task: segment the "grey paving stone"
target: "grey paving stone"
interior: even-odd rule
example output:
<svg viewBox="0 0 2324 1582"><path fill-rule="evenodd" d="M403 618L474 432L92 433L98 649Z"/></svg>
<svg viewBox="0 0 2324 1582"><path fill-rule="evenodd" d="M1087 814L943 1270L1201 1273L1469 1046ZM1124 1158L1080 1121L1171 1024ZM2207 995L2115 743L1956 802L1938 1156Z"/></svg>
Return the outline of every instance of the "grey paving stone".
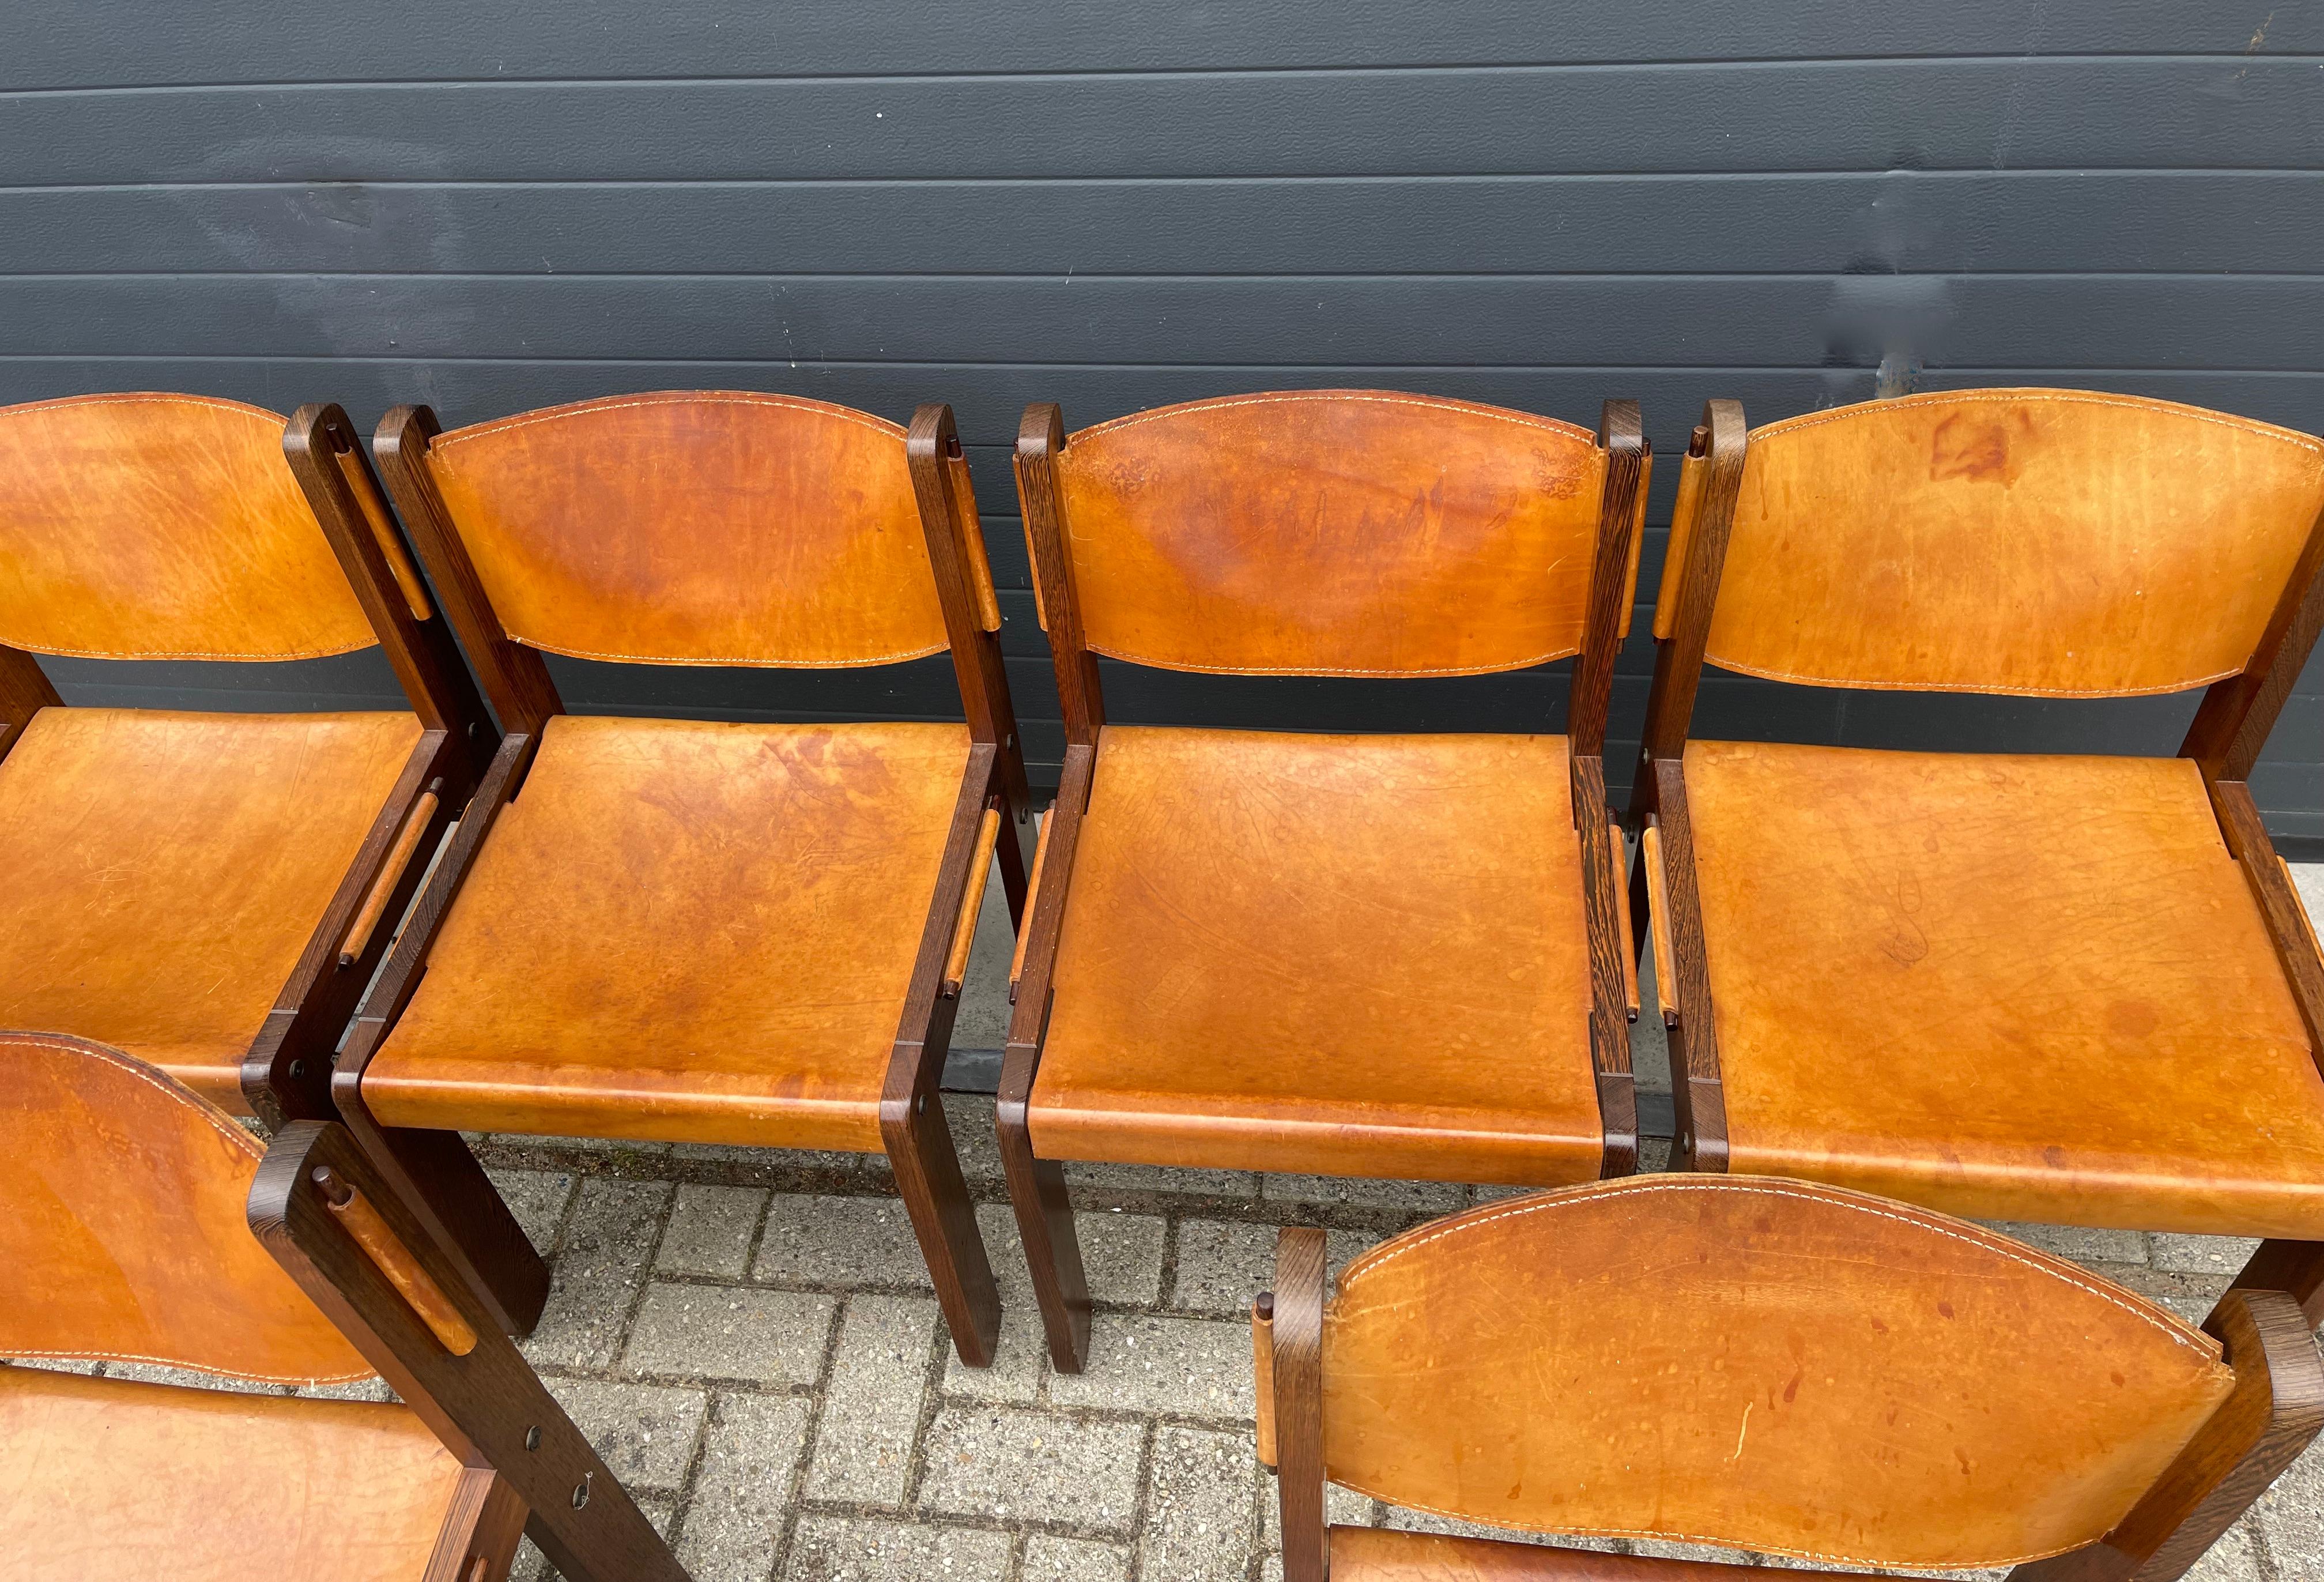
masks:
<svg viewBox="0 0 2324 1582"><path fill-rule="evenodd" d="M625 1153L646 1159L668 1156L673 1145L665 1142L643 1142L622 1139L542 1135L524 1133L492 1134L491 1141L517 1147L549 1148L572 1152L615 1156Z"/></svg>
<svg viewBox="0 0 2324 1582"><path fill-rule="evenodd" d="M627 1373L740 1380L770 1384L811 1383L820 1373L838 1299L825 1295L658 1281L649 1288L622 1362Z"/></svg>
<svg viewBox="0 0 2324 1582"><path fill-rule="evenodd" d="M2148 1263L2145 1234L2126 1230L2054 1226L2026 1222L1983 1222L1990 1228L2046 1253L2083 1263L2140 1265Z"/></svg>
<svg viewBox="0 0 2324 1582"><path fill-rule="evenodd" d="M1671 1139L1648 1137L1639 1139L1639 1155L1636 1169L1637 1173L1646 1174L1665 1172L1669 1170L1673 1143Z"/></svg>
<svg viewBox="0 0 2324 1582"><path fill-rule="evenodd" d="M346 1383L300 1386L294 1392L300 1396L318 1399L330 1399L374 1402L389 1402L397 1399L383 1379L373 1378Z"/></svg>
<svg viewBox="0 0 2324 1582"><path fill-rule="evenodd" d="M1148 1499L1139 1547L1141 1575L1183 1582L1240 1582L1246 1576L1253 1543L1255 1467L1250 1437L1163 1426L1157 1429L1150 1453Z"/></svg>
<svg viewBox="0 0 2324 1582"><path fill-rule="evenodd" d="M105 1377L235 1393L285 1396L294 1393L290 1386L206 1373L161 1365L108 1360L104 1364L103 1374ZM69 1371L84 1371L77 1367Z"/></svg>
<svg viewBox="0 0 2324 1582"><path fill-rule="evenodd" d="M925 1523L812 1515L800 1519L782 1575L786 1582L998 1582L1005 1574L1012 1541L1009 1533Z"/></svg>
<svg viewBox="0 0 2324 1582"><path fill-rule="evenodd" d="M494 1170L485 1172L537 1251L546 1255L553 1245L558 1229L572 1194L576 1180L570 1172L520 1170Z"/></svg>
<svg viewBox="0 0 2324 1582"><path fill-rule="evenodd" d="M676 1547L678 1559L696 1582L761 1582L770 1574L796 1470L803 1452L811 1404L806 1398L726 1393L715 1401L710 1431Z"/></svg>
<svg viewBox="0 0 2324 1582"><path fill-rule="evenodd" d="M1250 1334L1248 1323L1101 1312L1093 1318L1086 1369L1079 1374L1052 1374L1047 1385L1050 1401L1056 1405L1227 1420L1253 1418L1253 1371Z"/></svg>
<svg viewBox="0 0 2324 1582"><path fill-rule="evenodd" d="M2258 1544L2247 1520L2231 1528L2184 1574L2183 1582L2260 1582L2264 1574L2259 1562ZM2324 1576L2324 1547L2310 1547L2306 1556L2293 1562L2296 1570L2279 1559L2277 1576L2283 1577Z"/></svg>
<svg viewBox="0 0 2324 1582"><path fill-rule="evenodd" d="M1435 1215L1452 1212L1466 1205L1467 1187L1453 1182L1377 1180L1360 1178L1269 1173L1262 1179L1261 1198L1268 1202L1379 1208L1406 1213Z"/></svg>
<svg viewBox="0 0 2324 1582"><path fill-rule="evenodd" d="M918 1498L922 1510L1006 1522L1061 1522L1093 1534L1129 1537L1133 1521L1145 1426L1139 1423L1080 1420L1041 1412L990 1406L946 1406L926 1433L926 1469Z"/></svg>
<svg viewBox="0 0 2324 1582"><path fill-rule="evenodd" d="M1163 1218L1116 1211L1084 1210L1075 1213L1075 1228L1093 1301L1146 1307L1159 1300L1167 1227Z"/></svg>
<svg viewBox="0 0 2324 1582"><path fill-rule="evenodd" d="M2234 1276L2238 1274L2260 1244L2256 1239L2193 1235L2157 1232L2150 1236L2153 1266L2164 1272Z"/></svg>
<svg viewBox="0 0 2324 1582"><path fill-rule="evenodd" d="M682 1481L708 1408L708 1395L702 1390L604 1381L549 1378L543 1382L614 1474L631 1490L675 1488Z"/></svg>
<svg viewBox="0 0 2324 1582"><path fill-rule="evenodd" d="M749 1263L752 1241L770 1194L762 1189L706 1185L678 1186L667 1227L653 1265L658 1272L740 1280Z"/></svg>
<svg viewBox="0 0 2324 1582"><path fill-rule="evenodd" d="M752 1278L779 1283L857 1289L872 1286L932 1289L922 1254L899 1198L776 1195L770 1206Z"/></svg>
<svg viewBox="0 0 2324 1582"><path fill-rule="evenodd" d="M1249 1201L1259 1198L1260 1180L1257 1172L1077 1161L1068 1161L1064 1167L1068 1188L1161 1196L1190 1196Z"/></svg>
<svg viewBox="0 0 2324 1582"><path fill-rule="evenodd" d="M1133 1551L1128 1547L1036 1534L1028 1540L1019 1574L1020 1582L1128 1582Z"/></svg>
<svg viewBox="0 0 2324 1582"><path fill-rule="evenodd" d="M97 1374L105 1365L97 1359L30 1357L4 1359L6 1365L85 1375ZM309 1387L318 1389L327 1387Z"/></svg>
<svg viewBox="0 0 2324 1582"><path fill-rule="evenodd" d="M509 1575L509 1582L556 1582L562 1575L548 1564L546 1558L527 1538L520 1540L519 1551ZM667 1495L638 1495L632 1491L633 1497L641 1513L667 1540L671 1532L675 1513L675 1501Z"/></svg>
<svg viewBox="0 0 2324 1582"><path fill-rule="evenodd" d="M566 1226L564 1245L555 1261L551 1290L543 1317L522 1349L535 1365L591 1371L610 1365L617 1351L621 1332L637 1288L641 1283L672 1189L669 1183L594 1177L584 1180Z"/></svg>
<svg viewBox="0 0 2324 1582"><path fill-rule="evenodd" d="M2280 1577L2306 1579L2324 1577L2324 1447L2311 1445L2256 1503L2246 1522L2255 1526Z"/></svg>
<svg viewBox="0 0 2324 1582"><path fill-rule="evenodd" d="M1278 1226L1249 1222L1190 1219L1179 1222L1175 1277L1169 1308L1224 1317L1247 1316L1253 1297L1272 1286ZM1348 1260L1381 1238L1367 1231L1333 1231L1327 1235L1327 1263L1333 1277Z"/></svg>
<svg viewBox="0 0 2324 1582"><path fill-rule="evenodd" d="M1035 1400L1046 1355L1045 1340L1012 1212L1007 1205L987 1204L977 1206L977 1221L994 1273L1003 1312L992 1365L982 1369L967 1366L955 1353L947 1359L942 1387L945 1393L982 1401L1029 1403Z"/></svg>
<svg viewBox="0 0 2324 1582"><path fill-rule="evenodd" d="M942 1096L946 1118L965 1180L972 1185L1005 1180L995 1127L995 1102L991 1097L979 1095L946 1094Z"/></svg>
<svg viewBox="0 0 2324 1582"><path fill-rule="evenodd" d="M1509 1541L1542 1546L1595 1550L1603 1552L1614 1552L1618 1547L1615 1540L1556 1537L1506 1530L1393 1505L1383 1505L1381 1525L1393 1530Z"/></svg>
<svg viewBox="0 0 2324 1582"><path fill-rule="evenodd" d="M898 1506L904 1500L913 1444L925 1399L929 1359L940 1317L935 1299L866 1294L849 1299L841 1327L805 1493L811 1499Z"/></svg>

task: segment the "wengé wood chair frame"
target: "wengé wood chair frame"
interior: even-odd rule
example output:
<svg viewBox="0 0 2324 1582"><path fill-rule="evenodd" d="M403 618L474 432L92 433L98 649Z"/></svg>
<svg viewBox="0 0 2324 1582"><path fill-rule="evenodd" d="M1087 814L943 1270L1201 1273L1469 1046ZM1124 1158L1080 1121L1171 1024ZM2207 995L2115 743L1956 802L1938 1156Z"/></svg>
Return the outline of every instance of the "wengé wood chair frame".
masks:
<svg viewBox="0 0 2324 1582"><path fill-rule="evenodd" d="M403 1202L336 1123L296 1120L264 1145L219 1109L155 1068L85 1039L0 1032L0 1260L14 1286L0 1311L0 1355L177 1367L267 1386L389 1384L397 1402L230 1392L170 1382L0 1365L0 1508L9 1536L4 1570L24 1582L109 1575L226 1577L270 1568L285 1575L420 1582L501 1582L526 1531L568 1577L683 1579L662 1540Z"/></svg>
<svg viewBox="0 0 2324 1582"><path fill-rule="evenodd" d="M682 392L604 398L444 432L426 407L392 411L374 440L390 488L507 734L479 792L355 1028L336 1081L341 1113L370 1150L411 1125L886 1152L960 1355L990 1362L999 1300L937 1092L985 876L997 856L1012 919L1022 915L1031 821L1022 757L996 635L1000 621L969 477L948 406L923 405L908 430L833 403L751 393ZM578 721L567 713L542 652L647 663L827 668L893 662L949 651L967 723L778 726L659 719ZM792 951L781 981L765 978L769 948ZM433 1230L456 1244L466 1231L450 1214Z"/></svg>
<svg viewBox="0 0 2324 1582"><path fill-rule="evenodd" d="M2288 430L2160 401L2074 391L1986 390L1923 395L1806 415L1748 431L1739 403L1711 402L1684 464L1655 621L1656 664L1633 803L1646 854L1632 874L1636 944L1653 935L1677 1104L1677 1167L1816 1176L1987 1217L2267 1236L2237 1287L2289 1291L2324 1322L2324 961L2246 782L2324 622L2324 444ZM2039 759L1748 746L1689 739L1704 663L1781 680L1828 685L2098 698L2205 689L2177 760ZM1753 978L1821 971L1828 980L1799 1004L1861 1005L1871 1017L1861 1047L1835 1048L1820 1013L1791 1015L1788 1044L1817 1061L1833 1099L1871 1093L1924 1134L1866 1142L1832 1112L1791 1116L1801 1131L1829 1124L1831 1141L1769 1142L1766 1099L1741 1130L1721 987L1757 994ZM1987 947L2015 953L1960 1011L1991 1031L1963 1036L1961 1069L1915 1072L1930 1057L1899 995ZM1748 901L1738 830L1762 824L1795 856L1764 853L1760 921L1722 929L1705 914L1710 877L1730 912ZM1757 801L1723 789L1727 872L1702 866L1704 784L1739 785L1760 762L1769 766ZM2002 1080L2053 1131L2019 1143L1978 1087ZM2084 1078L2042 1076L2065 1025L2101 1051ZM1917 792L1885 765L1931 777L1986 776L1974 794ZM2211 988L2182 1007L2154 984L2183 979ZM1824 932L1804 949L1777 926L1784 913ZM1891 1097L1956 1082L1947 1105ZM1910 840L1868 829L1890 818ZM1813 965L1847 952L1846 970Z"/></svg>
<svg viewBox="0 0 2324 1582"><path fill-rule="evenodd" d="M170 1069L208 1098L279 1126L293 1119L331 1119L333 1054L442 835L465 806L498 735L394 527L358 437L337 405L306 405L290 419L219 398L141 393L67 398L0 410L0 560L14 570L0 613L0 829L15 853L0 902L0 1022L107 1040ZM64 708L33 652L125 660L290 661L351 652L383 647L417 719L386 714L265 715ZM506 1323L528 1328L545 1298L549 1278L456 1134L403 1138L404 1161L484 1234L502 1238Z"/></svg>
<svg viewBox="0 0 2324 1582"><path fill-rule="evenodd" d="M1797 1181L1681 1174L1642 1177L1508 1199L1423 1226L1369 1250L1328 1281L1323 1232L1291 1226L1279 1234L1274 1289L1253 1304L1259 1459L1277 1468L1286 1582L1696 1582L1845 1575L1327 1523L1326 1480L1446 1518L1593 1540L1662 1540L1781 1554L1822 1566L1944 1569L2010 1565L2012 1582L2167 1582L2184 1574L2311 1441L2324 1421L2324 1370L2297 1301L2278 1290L2231 1291L2199 1333L2165 1309L1997 1232L1865 1194Z"/></svg>
<svg viewBox="0 0 2324 1582"><path fill-rule="evenodd" d="M1090 1305L1061 1159L1549 1184L1631 1171L1637 1152L1628 1024L1635 1013L1622 843L1605 806L1602 755L1615 657L1628 622L1650 455L1635 402L1609 401L1599 431L1476 403L1385 392L1323 391L1230 397L1137 413L1067 437L1056 404L1027 410L1016 464L1039 607L1052 652L1067 737L1057 801L1041 828L997 1107L1000 1147L1054 1366L1077 1372L1088 1352ZM1109 726L1096 662L1100 652L1124 661L1211 673L1406 677L1512 671L1574 654L1566 735L1338 737ZM1062 1099L1058 1032L1071 1023L1075 1100ZM1281 1026L1235 1020L1256 1002ZM1259 961L1264 986L1233 981Z"/></svg>

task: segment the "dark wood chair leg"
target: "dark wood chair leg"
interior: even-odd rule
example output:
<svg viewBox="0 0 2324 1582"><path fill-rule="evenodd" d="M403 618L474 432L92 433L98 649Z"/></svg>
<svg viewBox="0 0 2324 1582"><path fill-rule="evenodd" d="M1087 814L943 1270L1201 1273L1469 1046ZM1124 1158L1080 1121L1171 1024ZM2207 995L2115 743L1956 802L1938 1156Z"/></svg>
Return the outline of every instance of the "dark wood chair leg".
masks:
<svg viewBox="0 0 2324 1582"><path fill-rule="evenodd" d="M2230 1287L2230 1293L2236 1291L2271 1291L2285 1292L2301 1305L2311 1331L2324 1325L2324 1243L2269 1239L2263 1243Z"/></svg>
<svg viewBox="0 0 2324 1582"><path fill-rule="evenodd" d="M349 1104L344 1088L337 1090L343 1121L374 1167L445 1250L507 1335L521 1337L530 1335L546 1306L551 1272L457 1132L381 1127L361 1103Z"/></svg>
<svg viewBox="0 0 2324 1582"><path fill-rule="evenodd" d="M1005 1067L995 1124L1010 1196L1028 1263L1053 1366L1058 1373L1080 1374L1086 1362L1091 1322L1091 1303L1071 1206L1060 1163L1037 1158L1031 1147L1023 1093L1013 1094ZM1019 1054L1012 1049L1008 1064L1014 1067Z"/></svg>
<svg viewBox="0 0 2324 1582"><path fill-rule="evenodd" d="M994 1356L1001 1310L996 1284L941 1103L932 1086L916 1094L908 1115L893 1120L883 1112L882 1132L894 1175L960 1358L970 1366L989 1367Z"/></svg>

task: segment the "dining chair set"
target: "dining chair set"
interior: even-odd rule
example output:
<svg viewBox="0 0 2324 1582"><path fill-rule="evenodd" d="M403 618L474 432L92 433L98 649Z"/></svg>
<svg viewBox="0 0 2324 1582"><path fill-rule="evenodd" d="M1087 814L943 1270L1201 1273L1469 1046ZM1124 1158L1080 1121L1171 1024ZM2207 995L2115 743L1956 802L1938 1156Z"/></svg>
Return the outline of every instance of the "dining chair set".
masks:
<svg viewBox="0 0 2324 1582"><path fill-rule="evenodd" d="M1692 1577L1699 1563L1324 1527L1323 1482L1514 1529L1717 1542L1849 1565L2018 1566L2027 1581L2178 1577L2324 1424L2324 959L2247 782L2324 621L2324 442L2271 424L2149 399L2044 388L1909 395L1748 427L1738 402L1711 401L1684 452L1651 622L1655 664L1628 806L1607 790L1617 660L1633 624L1653 458L1636 402L1608 401L1595 428L1452 399L1370 390L1250 393L1134 413L1070 433L1055 404L1025 412L1014 476L1065 740L1054 802L1037 810L999 641L1002 621L968 461L948 406L923 405L908 427L823 401L725 391L619 395L445 430L425 406L390 412L367 449L343 412L144 393L0 408L0 1030L2 1249L55 1289L0 1325L0 1355L124 1355L274 1381L384 1374L401 1406L277 1401L266 1453L398 1456L406 1539L374 1574L497 1577L527 1525L570 1577L678 1575L675 1561L510 1346L540 1318L549 1278L463 1133L884 1153L962 1361L993 1361L1001 1303L939 1089L989 874L998 867L1016 938L996 1136L1052 1368L1083 1368L1093 1312L1063 1167L1082 1161L1546 1189L1406 1233L1326 1281L1318 1234L1290 1230L1255 1322L1261 1458L1277 1466L1287 1579ZM2200 693L2175 757L1907 751L1693 735L1705 667L1794 686L2076 699ZM1511 718L1505 733L1342 735L1112 724L1102 662L1228 676L1474 677L1572 661L1563 717ZM568 713L546 656L628 665L839 670L950 656L960 720L757 722ZM383 649L409 710L247 714L65 707L34 656L280 662ZM2263 1238L2206 1328L1956 1217ZM117 1430L182 1447L203 1410L138 1384L0 1369L0 1442ZM1677 1120L1671 1173L1640 1177L1631 1038L1648 945ZM119 1474L63 1457L41 1476L52 1505Z"/></svg>

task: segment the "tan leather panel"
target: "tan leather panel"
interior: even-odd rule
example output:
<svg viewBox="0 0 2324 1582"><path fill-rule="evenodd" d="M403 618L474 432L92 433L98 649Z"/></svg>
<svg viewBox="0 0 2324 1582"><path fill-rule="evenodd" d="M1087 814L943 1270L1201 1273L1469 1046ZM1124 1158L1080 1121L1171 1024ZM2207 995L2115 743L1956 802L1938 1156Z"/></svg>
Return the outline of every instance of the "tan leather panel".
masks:
<svg viewBox="0 0 2324 1582"><path fill-rule="evenodd" d="M877 1106L969 754L967 728L947 724L789 726L560 717L550 719L528 780L495 825L446 921L416 996L366 1069L363 1091L385 1124L821 1148L880 1149Z"/></svg>
<svg viewBox="0 0 2324 1582"><path fill-rule="evenodd" d="M2324 441L2263 423L2143 398L2052 390L1994 390L1913 396L1814 413L1753 430L1705 656L1712 665L1780 680L1870 688L2093 696L2170 692L2234 674L2246 664L2324 503Z"/></svg>
<svg viewBox="0 0 2324 1582"><path fill-rule="evenodd" d="M169 1577L174 1582L247 1582L254 1577L341 1582L420 1582L452 1503L461 1467L415 1416L401 1405L246 1395L0 1367L0 1522L8 1536L3 1569L12 1582L85 1582L97 1577Z"/></svg>
<svg viewBox="0 0 2324 1582"><path fill-rule="evenodd" d="M1715 1568L1677 1571L1670 1560L1572 1549L1543 1544L1387 1529L1334 1526L1330 1531L1331 1582L1791 1582L1849 1574L1718 1563Z"/></svg>
<svg viewBox="0 0 2324 1582"><path fill-rule="evenodd" d="M849 666L896 661L946 650L947 640L908 471L902 428L841 406L777 395L722 392L669 392L615 397L534 412L441 434L428 449L429 467L496 613L512 639L552 652L596 659L700 665Z"/></svg>
<svg viewBox="0 0 2324 1582"><path fill-rule="evenodd" d="M215 1101L240 1107L238 1069L421 735L412 714L209 715L75 708L43 709L0 766L0 836L7 842L6 877L0 884L0 1027L47 1029L97 1039L167 1069Z"/></svg>
<svg viewBox="0 0 2324 1582"><path fill-rule="evenodd" d="M281 660L347 652L377 640L283 458L283 417L240 403L202 397L138 393L84 396L0 409L0 644L43 652L110 658Z"/></svg>
<svg viewBox="0 0 2324 1582"><path fill-rule="evenodd" d="M1071 875L1048 1034L1028 1113L1033 1143L1041 1157L1537 1184L1594 1178L1603 1149L1588 1037L1590 990L1579 842L1572 823L1564 737L1449 735L1344 736L1106 726Z"/></svg>
<svg viewBox="0 0 2324 1582"><path fill-rule="evenodd" d="M1468 674L1520 668L1576 652L1582 642L1605 461L1588 430L1476 403L1383 392L1320 391L1240 396L1145 412L1073 434L1057 465L1075 590L1090 648L1120 658L1180 670L1286 674Z"/></svg>
<svg viewBox="0 0 2324 1582"><path fill-rule="evenodd" d="M1877 1198L1797 1183L1705 1176L1619 1180L1492 1204L1406 1233L1351 1263L1324 1316L1324 1458L1332 1480L1406 1505L1497 1526L1711 1543L1836 1562L1906 1567L1984 1567L2070 1549L2105 1534L2169 1463L2233 1384L2216 1344L2163 1309L1994 1232Z"/></svg>
<svg viewBox="0 0 2324 1582"><path fill-rule="evenodd" d="M2324 1239L2324 1082L2248 886L2224 846L2194 763L2182 760L1909 754L1790 745L1691 742L1683 759L1733 1169L1831 1180L1978 1217Z"/></svg>
<svg viewBox="0 0 2324 1582"><path fill-rule="evenodd" d="M98 1357L170 1364L280 1383L368 1378L369 1367L265 1251L246 1225L246 1200L263 1146L229 1117L157 1071L103 1046L48 1034L0 1032L0 1255L10 1290L0 1308L0 1355ZM16 1461L20 1440L0 1432L0 1466Z"/></svg>

